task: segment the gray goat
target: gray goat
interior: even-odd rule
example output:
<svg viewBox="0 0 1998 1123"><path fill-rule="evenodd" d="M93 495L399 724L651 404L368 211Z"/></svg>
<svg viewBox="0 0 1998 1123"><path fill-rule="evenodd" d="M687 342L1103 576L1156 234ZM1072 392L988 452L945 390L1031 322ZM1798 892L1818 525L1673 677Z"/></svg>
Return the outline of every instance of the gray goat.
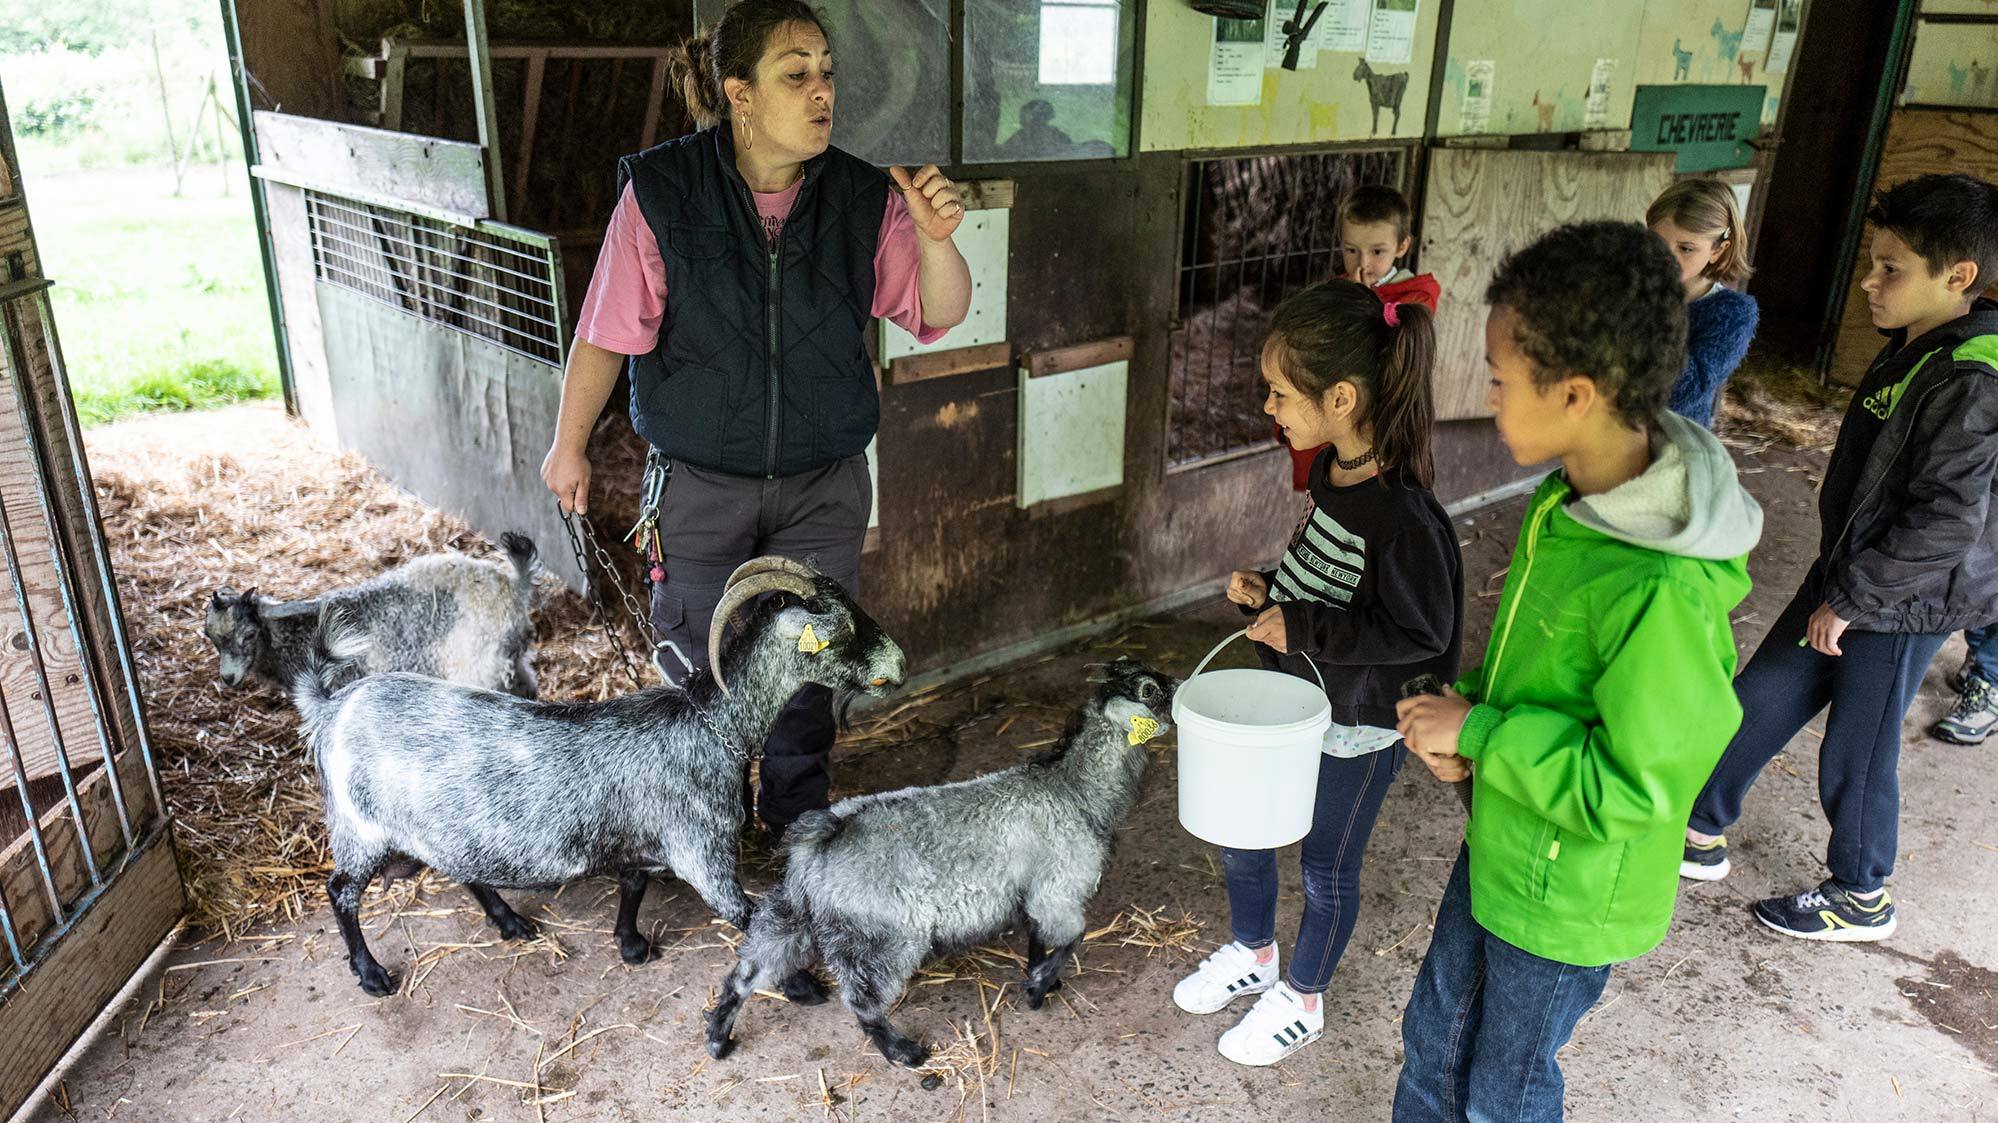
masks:
<svg viewBox="0 0 1998 1123"><path fill-rule="evenodd" d="M335 609L359 642L342 673L348 678L401 670L533 699L537 689L531 662L535 631L530 609L537 550L527 536L509 531L500 537L508 561L476 559L456 552L419 557L367 581L305 600L281 602L250 591L217 590L209 602L204 630L220 656L220 679L233 687L251 672L289 688L306 665L320 634L321 613Z"/></svg>
<svg viewBox="0 0 1998 1123"><path fill-rule="evenodd" d="M1132 661L1122 659L1103 670L1101 687L1072 716L1058 745L1028 763L967 781L856 797L799 818L787 833L789 864L783 885L760 902L708 1022L708 1051L718 1059L727 1055L739 1006L752 991L781 981L785 996L806 1005L823 998L808 968L820 957L837 977L842 999L876 1047L891 1061L918 1068L928 1051L896 1030L885 1017L915 971L932 954L996 937L1024 916L1029 936L1025 990L1028 1006L1038 1010L1085 932L1084 914L1109 860L1114 832L1133 806L1149 754L1141 742L1166 730L1176 681Z"/></svg>
<svg viewBox="0 0 1998 1123"><path fill-rule="evenodd" d="M336 623L293 689L319 769L334 865L327 888L361 988L376 996L391 994L395 985L362 940L357 917L362 892L376 875L391 867L428 866L464 884L506 939L533 938L535 926L512 910L495 890L555 885L594 874L616 873L622 889L614 932L626 963L642 963L651 952L635 921L650 873L669 871L689 885L720 918L744 928L751 909L735 872L744 762L801 684L818 683L839 692L883 693L904 678L904 655L836 582L786 558L761 558L736 570L715 612L708 671L692 676L685 691L659 686L598 703L544 704L401 673L368 676L334 693L327 685L336 668L341 627ZM760 603L724 653L723 634L734 613L767 592L786 594Z"/></svg>

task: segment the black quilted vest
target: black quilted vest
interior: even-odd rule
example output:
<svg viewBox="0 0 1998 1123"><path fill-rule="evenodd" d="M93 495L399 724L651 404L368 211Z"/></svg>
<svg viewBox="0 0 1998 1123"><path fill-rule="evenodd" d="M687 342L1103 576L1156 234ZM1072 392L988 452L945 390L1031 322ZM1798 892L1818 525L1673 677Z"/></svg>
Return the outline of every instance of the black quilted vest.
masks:
<svg viewBox="0 0 1998 1123"><path fill-rule="evenodd" d="M767 238L747 185L737 170L729 130L718 126L671 140L619 161L619 186L629 181L641 214L657 238L667 285L666 315L655 350L631 360L631 418L637 433L672 459L727 474L766 478L796 475L863 452L879 426L879 396L863 340L875 295L874 259L888 191L888 176L859 159L832 147L804 164L804 180L775 245Z"/></svg>

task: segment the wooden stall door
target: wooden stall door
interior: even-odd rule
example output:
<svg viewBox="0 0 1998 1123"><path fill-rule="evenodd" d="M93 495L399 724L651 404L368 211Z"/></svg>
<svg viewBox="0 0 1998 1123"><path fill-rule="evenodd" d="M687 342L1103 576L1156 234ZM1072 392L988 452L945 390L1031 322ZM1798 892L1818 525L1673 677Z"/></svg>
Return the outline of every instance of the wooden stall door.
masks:
<svg viewBox="0 0 1998 1123"><path fill-rule="evenodd" d="M1570 222L1607 218L1641 222L1647 206L1673 180L1673 153L1554 152L1442 148L1432 152L1422 218L1421 263L1438 279L1443 293L1437 323L1437 356L1434 385L1438 420L1486 417L1487 380L1483 359L1484 291L1502 258L1552 228Z"/></svg>
<svg viewBox="0 0 1998 1123"><path fill-rule="evenodd" d="M183 896L73 404L55 341L53 321L8 133L4 101L0 101L0 570L0 809L0 1024L0 1118L12 1115L154 949L183 911Z"/></svg>

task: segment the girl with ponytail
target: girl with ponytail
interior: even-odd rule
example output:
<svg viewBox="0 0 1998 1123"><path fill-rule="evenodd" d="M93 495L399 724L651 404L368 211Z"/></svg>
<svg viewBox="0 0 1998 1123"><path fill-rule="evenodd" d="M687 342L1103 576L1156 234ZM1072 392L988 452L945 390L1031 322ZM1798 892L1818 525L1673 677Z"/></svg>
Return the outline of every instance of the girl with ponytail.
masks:
<svg viewBox="0 0 1998 1123"><path fill-rule="evenodd" d="M1325 685L1333 720L1320 765L1313 827L1302 843L1304 906L1288 968L1280 972L1276 941L1277 864L1275 851L1223 850L1233 938L1174 988L1173 1001L1187 1013L1212 1014L1246 993L1263 995L1235 1027L1219 1036L1221 1055L1244 1065L1272 1065L1318 1037L1324 1025L1324 994L1355 923L1364 844L1405 754L1394 725L1403 685L1427 674L1447 683L1458 676L1463 590L1460 559L1451 520L1431 493L1434 337L1432 315L1420 305L1386 302L1366 285L1342 279L1300 290L1279 307L1260 359L1270 413L1293 448L1323 447L1310 467L1309 503L1278 566L1270 571L1236 570L1227 597L1256 619L1247 630L1267 665Z"/></svg>

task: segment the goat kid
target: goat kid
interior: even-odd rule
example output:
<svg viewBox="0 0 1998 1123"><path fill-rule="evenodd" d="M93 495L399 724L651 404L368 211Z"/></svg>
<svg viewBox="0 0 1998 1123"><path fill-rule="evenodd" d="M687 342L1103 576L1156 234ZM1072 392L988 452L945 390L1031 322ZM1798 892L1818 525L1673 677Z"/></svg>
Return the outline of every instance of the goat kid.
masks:
<svg viewBox="0 0 1998 1123"><path fill-rule="evenodd" d="M305 666L319 637L322 612L336 609L358 642L344 668L349 677L401 670L531 698L538 692L531 662L535 631L530 611L537 552L531 538L511 531L500 536L507 561L477 559L454 552L417 558L365 582L292 603L225 588L211 594L204 631L220 656L220 679L232 687L252 673L289 688Z"/></svg>
<svg viewBox="0 0 1998 1123"><path fill-rule="evenodd" d="M749 993L781 980L787 997L808 1002L817 984L808 969L820 957L838 979L841 998L872 1042L889 1060L913 1068L922 1065L928 1051L895 1029L886 1018L914 972L933 954L995 938L1025 916L1029 936L1025 993L1029 1008L1039 1009L1084 935L1084 915L1110 857L1114 833L1134 804L1149 754L1142 743L1167 730L1176 681L1127 659L1105 667L1098 690L1073 714L1058 745L1028 763L963 782L856 797L799 818L786 833L789 863L784 884L760 901L708 1023L707 1049L717 1060L729 1054L733 1023Z"/></svg>
<svg viewBox="0 0 1998 1123"><path fill-rule="evenodd" d="M716 611L710 646L712 672L693 675L685 690L657 687L599 703L545 704L405 673L374 674L334 691L339 660L353 651L352 636L335 623L293 688L320 774L334 865L327 887L352 968L365 992L385 997L397 986L364 944L357 917L362 893L375 876L392 867L428 866L464 884L506 939L531 939L537 929L499 897L498 889L551 886L598 873L616 873L622 889L614 932L625 963L644 962L651 948L637 928L637 913L650 873L671 871L724 920L745 928L751 909L736 872L743 764L792 695L808 681L842 692L884 693L904 676L903 653L834 581L788 559L763 558L737 569ZM725 627L735 613L766 593L781 593L757 606L740 635L722 651Z"/></svg>

